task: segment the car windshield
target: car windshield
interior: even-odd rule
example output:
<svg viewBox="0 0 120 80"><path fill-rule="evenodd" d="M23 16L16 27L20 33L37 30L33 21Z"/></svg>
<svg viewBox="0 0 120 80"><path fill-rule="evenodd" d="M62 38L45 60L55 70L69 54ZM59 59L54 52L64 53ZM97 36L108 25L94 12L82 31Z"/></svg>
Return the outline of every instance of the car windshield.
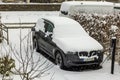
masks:
<svg viewBox="0 0 120 80"><path fill-rule="evenodd" d="M57 25L54 30L54 36L59 37L75 37L84 36L88 36L88 35L84 29L83 29L81 25L77 24L65 24L63 25Z"/></svg>

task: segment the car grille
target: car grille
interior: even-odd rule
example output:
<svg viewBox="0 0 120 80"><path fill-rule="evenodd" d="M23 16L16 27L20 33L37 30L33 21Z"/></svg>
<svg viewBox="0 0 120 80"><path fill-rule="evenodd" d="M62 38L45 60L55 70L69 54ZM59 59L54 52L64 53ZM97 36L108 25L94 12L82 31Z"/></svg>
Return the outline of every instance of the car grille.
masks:
<svg viewBox="0 0 120 80"><path fill-rule="evenodd" d="M85 52L80 52L79 51L78 56L90 57L93 56L98 55L98 52L97 51L93 51L87 52L83 51Z"/></svg>

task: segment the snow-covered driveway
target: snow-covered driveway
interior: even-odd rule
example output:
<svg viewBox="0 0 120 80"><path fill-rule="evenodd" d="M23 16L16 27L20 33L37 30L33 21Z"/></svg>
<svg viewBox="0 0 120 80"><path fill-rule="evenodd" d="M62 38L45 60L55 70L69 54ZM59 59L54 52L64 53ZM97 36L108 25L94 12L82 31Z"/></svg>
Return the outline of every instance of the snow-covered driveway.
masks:
<svg viewBox="0 0 120 80"><path fill-rule="evenodd" d="M120 68L120 66L119 68L117 64L116 63L115 70L115 74L113 75L110 74L110 68L111 64L110 66L110 61L106 61L108 62L104 63L103 68L98 70L93 70L80 72L78 71L79 72L70 71L66 71L62 70L55 66L54 70L55 68L57 73L55 75L57 75L63 76L64 79L63 80L119 80L120 78L120 70L119 72ZM58 77L54 76L56 77L55 80L57 80L59 79L59 80L62 80L60 79L58 78L58 79L56 78Z"/></svg>
<svg viewBox="0 0 120 80"><path fill-rule="evenodd" d="M103 68L98 70L94 70L82 71L72 71L62 70L57 66L50 62L50 63L54 65L54 67L47 72L51 74L50 75L42 77L41 79L34 79L37 80L50 80L51 76L53 75L53 80L120 80L120 67L116 62L115 67L115 71L113 75L111 74L110 73L111 65L111 61L107 61L103 64ZM21 21L34 21L38 19L38 16L49 15L58 15L58 12L1 12L3 22L7 22L12 21L10 22L14 21L12 22L18 21L19 23L19 19L20 17ZM10 29L9 32L9 37L10 43L12 43L14 45L20 44L19 43L20 30L18 29ZM23 37L28 34L28 32L31 30L23 29L22 30L22 35ZM37 57L37 56L41 54L38 53L36 51L34 55ZM17 78L19 79L15 79L18 77L15 77L14 80L19 80L21 79ZM52 74L54 73L54 75Z"/></svg>
<svg viewBox="0 0 120 80"><path fill-rule="evenodd" d="M19 22L23 23L21 22L28 22L26 23L33 22L37 22L38 19L43 16L58 16L59 14L59 12L57 11L0 11L0 15L2 16L2 22L5 23L21 23Z"/></svg>
<svg viewBox="0 0 120 80"><path fill-rule="evenodd" d="M98 70L78 71L72 71L62 70L56 65L55 65L51 62L49 62L55 66L50 70L47 72L51 74L47 76L40 78L43 80L49 80L53 74L54 72L54 77L53 75L54 80L120 80L120 67L116 62L115 65L115 70L113 76L111 73L110 75L111 65L111 61L107 61L103 64L103 68ZM10 31L9 29L10 36L9 34L10 38L10 42L13 42L14 45L19 43L19 32L21 31L17 30L13 29L13 30L11 29ZM26 29L22 29L22 33L23 37L30 31ZM37 52L36 51L34 55L37 57L39 55L41 55ZM16 38L13 37L16 36Z"/></svg>

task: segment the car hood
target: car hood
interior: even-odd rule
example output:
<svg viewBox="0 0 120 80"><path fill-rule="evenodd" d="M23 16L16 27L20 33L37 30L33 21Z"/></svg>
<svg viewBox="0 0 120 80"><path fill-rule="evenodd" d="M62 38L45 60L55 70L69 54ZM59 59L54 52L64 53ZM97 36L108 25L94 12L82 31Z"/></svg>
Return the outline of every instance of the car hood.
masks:
<svg viewBox="0 0 120 80"><path fill-rule="evenodd" d="M87 51L98 50L102 50L103 48L101 44L97 41L91 37L89 36L83 36L81 37L77 38L79 37L75 38L77 37L67 38L55 38L54 37L53 42L55 42L58 47L64 51L64 53L67 53L68 51L72 52L81 51Z"/></svg>

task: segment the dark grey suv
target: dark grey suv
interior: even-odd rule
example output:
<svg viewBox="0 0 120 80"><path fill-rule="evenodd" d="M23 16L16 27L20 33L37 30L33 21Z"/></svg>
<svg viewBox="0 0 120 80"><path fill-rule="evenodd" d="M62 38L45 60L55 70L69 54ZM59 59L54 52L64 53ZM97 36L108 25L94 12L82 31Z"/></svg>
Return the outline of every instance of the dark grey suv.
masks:
<svg viewBox="0 0 120 80"><path fill-rule="evenodd" d="M96 40L89 36L79 23L71 19L63 17L45 17L47 18L42 18L38 20L35 27L33 29L32 27L33 39L33 46L38 50L44 51L44 52L50 56L55 60L56 64L60 66L60 68L75 66L88 65L100 65L103 59L103 48Z"/></svg>

